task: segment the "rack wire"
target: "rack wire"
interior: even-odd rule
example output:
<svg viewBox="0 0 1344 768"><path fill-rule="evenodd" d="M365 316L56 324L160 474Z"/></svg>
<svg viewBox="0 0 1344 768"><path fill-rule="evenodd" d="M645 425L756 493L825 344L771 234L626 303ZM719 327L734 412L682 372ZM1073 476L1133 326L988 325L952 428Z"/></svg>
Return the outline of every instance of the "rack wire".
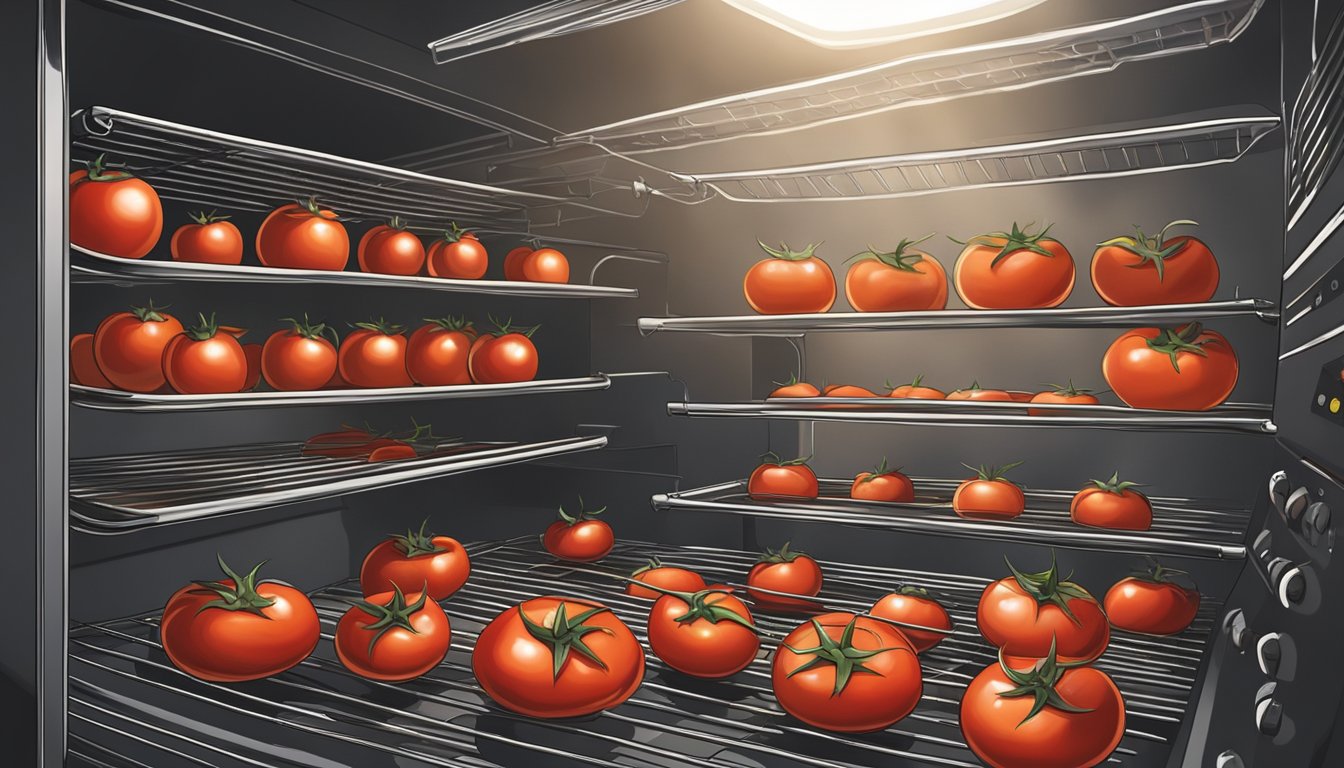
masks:
<svg viewBox="0 0 1344 768"><path fill-rule="evenodd" d="M99 531L123 531L326 498L454 474L604 448L608 442L605 436L565 438L531 443L439 442L421 447L419 458L372 463L360 459L302 455L303 442L281 442L191 451L144 453L70 460L69 470L70 515L80 524Z"/></svg>
<svg viewBox="0 0 1344 768"><path fill-rule="evenodd" d="M616 153L631 154L785 132L900 108L1025 87L1109 71L1127 62L1155 58L1204 48L1234 40L1252 21L1264 0L1203 0L1135 16L953 49L912 55L858 69L790 84L723 97L574 132L558 138L556 142L592 142Z"/></svg>
<svg viewBox="0 0 1344 768"><path fill-rule="evenodd" d="M1337 165L1344 150L1344 109L1340 108L1344 92L1344 16L1337 13L1324 45L1289 112L1290 137L1288 143L1288 208L1290 216L1288 226L1290 231L1310 205L1326 178Z"/></svg>
<svg viewBox="0 0 1344 768"><path fill-rule="evenodd" d="M574 565L553 561L531 536L469 546L473 571L465 588L444 605L453 627L453 644L446 661L422 679L398 685L366 681L348 674L335 659L330 640L334 624L359 589L353 580L320 590L313 596L324 626L317 654L293 670L267 680L234 686L197 681L171 667L157 640L156 615L74 627L70 638L71 731L82 750L98 751L158 729L140 748L181 753L219 765L275 765L300 752L313 765L381 765L492 766L550 764L608 766L813 766L847 768L881 764L974 768L980 764L966 747L957 724L958 699L972 676L996 658L974 629L975 606L987 580L968 576L823 561L827 580L820 598L827 609L860 612L898 584L923 585L948 608L955 630L939 646L922 654L924 696L913 714L886 731L865 735L836 735L803 725L784 714L770 693L769 656L782 636L803 620L755 612L765 635L759 657L744 672L723 681L698 681L673 672L649 654L644 684L627 703L595 716L565 720L533 720L504 711L482 694L471 673L470 652L482 627L498 613L529 597L557 593L607 604L645 643L648 600L626 596L618 579L656 555L667 563L693 568L713 583L740 584L755 554L711 547L671 547L624 541L599 565ZM1155 765L1164 763L1184 719L1219 605L1206 597L1192 627L1178 637L1156 638L1116 631L1098 666L1113 677L1126 699L1127 733L1107 764Z"/></svg>

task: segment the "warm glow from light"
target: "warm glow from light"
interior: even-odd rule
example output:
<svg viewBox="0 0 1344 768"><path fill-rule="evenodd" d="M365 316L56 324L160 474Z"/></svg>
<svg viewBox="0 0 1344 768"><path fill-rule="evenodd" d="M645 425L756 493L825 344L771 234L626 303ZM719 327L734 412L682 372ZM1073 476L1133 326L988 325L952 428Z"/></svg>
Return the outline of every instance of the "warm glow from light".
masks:
<svg viewBox="0 0 1344 768"><path fill-rule="evenodd" d="M877 44L946 31L999 19L1037 5L1045 0L723 0L735 7L816 44L831 47L847 47Z"/></svg>

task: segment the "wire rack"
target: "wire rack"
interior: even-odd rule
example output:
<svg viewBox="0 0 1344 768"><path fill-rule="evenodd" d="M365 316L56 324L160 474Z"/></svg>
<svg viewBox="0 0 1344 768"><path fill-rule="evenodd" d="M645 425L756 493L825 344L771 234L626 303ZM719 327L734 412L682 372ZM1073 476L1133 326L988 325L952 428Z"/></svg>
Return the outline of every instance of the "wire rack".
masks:
<svg viewBox="0 0 1344 768"><path fill-rule="evenodd" d="M483 625L500 612L529 597L557 593L604 603L645 642L648 600L625 596L618 579L656 554L666 563L693 568L712 582L739 584L757 555L733 550L623 542L602 563L583 567L557 563L541 551L534 537L470 546L473 573L465 588L444 605L453 627L453 647L444 663L422 679L396 686L354 678L335 661L330 641L332 628L359 586L351 581L318 591L313 598L323 620L324 639L315 655L295 669L268 680L239 685L205 684L171 667L157 642L156 615L73 628L70 643L71 734L75 747L107 759L128 744L139 754L170 755L182 765L447 766L585 765L598 766L818 766L834 768L886 765L974 768L980 764L964 745L957 721L958 702L969 679L996 659L975 628L974 609L987 580L967 576L825 562L826 580L821 599L830 610L862 611L899 583L924 586L947 607L955 623L954 633L922 657L924 692L916 712L886 731L860 736L832 734L807 727L784 714L770 693L769 654L800 619L756 614L766 634L760 656L746 671L724 681L697 681L675 673L649 654L644 685L623 705L590 718L541 722L507 713L482 694L471 673L470 652ZM1154 638L1117 631L1099 663L1125 693L1127 734L1107 764L1163 765L1183 721L1219 605L1206 597L1192 627L1178 637Z"/></svg>
<svg viewBox="0 0 1344 768"><path fill-rule="evenodd" d="M715 99L570 133L556 140L592 142L610 150L627 154L708 143L746 136L780 133L894 109L978 94L1014 89L1109 71L1124 63L1200 49L1235 39L1251 22L1264 0L1204 0L1126 18L953 49L908 56L858 69L785 85Z"/></svg>
<svg viewBox="0 0 1344 768"><path fill-rule="evenodd" d="M714 512L741 516L850 525L859 527L1042 544L1067 548L1240 560L1247 556L1244 541L1252 510L1225 502L1172 497L1149 497L1155 513L1150 531L1116 531L1078 526L1070 520L1068 509L1074 491L1052 490L1026 490L1028 508L1020 517L1006 521L982 521L959 518L951 511L951 498L960 480L916 478L917 500L905 504L858 501L848 498L852 480L820 479L821 497L815 500L755 499L746 493L746 481L736 481L680 492L654 495L652 505L657 510Z"/></svg>
<svg viewBox="0 0 1344 768"><path fill-rule="evenodd" d="M104 531L122 531L331 497L464 472L603 448L607 443L606 436L566 438L532 443L445 442L422 447L419 458L373 463L358 459L302 455L302 442L285 442L191 451L130 454L107 457L71 459L69 469L69 490L72 518L89 528Z"/></svg>
<svg viewBox="0 0 1344 768"><path fill-rule="evenodd" d="M1344 148L1344 98L1344 14L1337 14L1323 47L1289 113L1290 138L1288 144L1288 202L1290 217L1288 228L1292 228L1314 198L1326 178L1338 163Z"/></svg>

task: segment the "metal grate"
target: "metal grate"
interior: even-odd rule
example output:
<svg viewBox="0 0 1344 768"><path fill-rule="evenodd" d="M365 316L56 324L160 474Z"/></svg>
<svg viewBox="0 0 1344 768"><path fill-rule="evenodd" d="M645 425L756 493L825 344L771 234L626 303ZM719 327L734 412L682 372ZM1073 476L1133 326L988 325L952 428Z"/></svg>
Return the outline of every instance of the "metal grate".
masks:
<svg viewBox="0 0 1344 768"><path fill-rule="evenodd" d="M655 554L666 562L696 569L711 582L740 583L755 554L708 547L669 547L625 541L599 565L577 566L553 562L531 537L471 546L472 574L467 586L444 605L452 621L454 644L445 662L427 677L397 686L354 678L336 662L329 642L321 642L314 657L276 678L238 686L197 682L170 666L157 642L156 616L74 627L70 641L71 732L82 750L104 754L137 737L136 752L189 764L182 754L211 765L507 766L548 764L611 766L815 766L853 768L878 764L974 768L980 764L964 745L957 723L958 701L970 678L996 658L974 628L974 609L986 580L964 576L827 562L823 600L829 609L860 611L898 583L925 586L947 606L956 625L954 634L921 656L925 694L914 714L884 732L860 736L831 734L806 727L784 714L770 694L768 653L799 620L758 615L767 636L761 656L745 671L724 681L697 681L672 672L650 655L644 684L626 704L587 719L536 721L503 711L482 694L471 673L469 653L483 624L506 608L534 595L558 593L605 603L643 640L649 601L625 596L617 579ZM1176 638L1151 638L1117 631L1098 665L1113 677L1126 697L1127 734L1108 764L1164 765L1184 716L1219 605L1206 598L1192 628ZM347 581L314 594L327 639L357 585Z"/></svg>
<svg viewBox="0 0 1344 768"><path fill-rule="evenodd" d="M1344 84L1344 12L1336 15L1324 46L1289 113L1290 139L1288 143L1288 209L1290 216L1288 230L1292 228L1307 209L1327 177L1337 165L1344 148Z"/></svg>

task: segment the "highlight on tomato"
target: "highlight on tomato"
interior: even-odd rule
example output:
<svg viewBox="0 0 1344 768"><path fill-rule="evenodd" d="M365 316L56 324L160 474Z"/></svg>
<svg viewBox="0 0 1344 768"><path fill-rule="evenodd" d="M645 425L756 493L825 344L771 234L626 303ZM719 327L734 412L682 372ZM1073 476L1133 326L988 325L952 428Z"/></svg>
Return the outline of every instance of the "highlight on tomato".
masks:
<svg viewBox="0 0 1344 768"><path fill-rule="evenodd" d="M1152 635L1176 635L1187 629L1194 620L1200 604L1200 593L1192 582L1189 588L1175 581L1174 577L1190 578L1188 572L1164 567L1149 556L1149 567L1120 580L1109 589L1104 599L1104 608L1112 626L1118 629Z"/></svg>
<svg viewBox="0 0 1344 768"><path fill-rule="evenodd" d="M888 380L887 385L889 391L887 396L893 398L939 400L947 399L948 395L941 390L923 385L923 374L916 376L911 383L894 387L891 386Z"/></svg>
<svg viewBox="0 0 1344 768"><path fill-rule="evenodd" d="M407 339L404 335L405 327L379 318L378 320L353 324L356 330L348 334L340 346L338 353L338 370L343 380L356 387L380 388L413 386L413 382L406 368Z"/></svg>
<svg viewBox="0 0 1344 768"><path fill-rule="evenodd" d="M974 467L964 464L962 465L976 473L975 477L962 482L955 491L952 501L953 510L960 517L971 519L1012 519L1025 512L1025 496L1020 486L1006 478L1006 473L1021 465L1022 460L999 466L984 466Z"/></svg>
<svg viewBox="0 0 1344 768"><path fill-rule="evenodd" d="M660 596L651 607L647 623L649 648L668 666L685 674L704 679L718 679L730 676L746 668L756 657L760 642L750 611L743 602L726 591L710 588L692 592L669 590Z"/></svg>
<svg viewBox="0 0 1344 768"><path fill-rule="evenodd" d="M1076 768L1100 765L1118 746L1125 732L1125 706L1119 689L1107 674L1095 668L1059 661L1052 646L1040 662L1019 668L1001 654L998 662L985 668L968 685L962 696L959 721L967 745L981 761L993 768Z"/></svg>
<svg viewBox="0 0 1344 768"><path fill-rule="evenodd" d="M912 480L897 468L888 468L886 456L882 458L882 462L871 471L859 473L851 486L850 495L853 499L893 503L914 501L915 492Z"/></svg>
<svg viewBox="0 0 1344 768"><path fill-rule="evenodd" d="M363 560L359 578L362 590L366 596L390 591L395 587L404 592L423 590L435 601L442 601L456 593L469 578L471 568L469 555L456 539L425 532L429 523L427 518L417 532L407 529L404 535L394 534L372 548Z"/></svg>
<svg viewBox="0 0 1344 768"><path fill-rule="evenodd" d="M747 483L748 494L756 499L788 498L815 499L819 494L819 485L817 477L814 472L807 464L811 457L800 457L786 462L771 451L761 456L762 463L751 473Z"/></svg>
<svg viewBox="0 0 1344 768"><path fill-rule="evenodd" d="M1063 303L1071 293L1075 277L1075 268L1072 256L1062 243L1047 235L1052 225L1047 225L1038 234L1029 234L1030 224L1023 230L1014 222L1010 232L999 232L975 236L967 240L954 268L954 283L957 293L968 306L975 309L1033 309L1054 307Z"/></svg>
<svg viewBox="0 0 1344 768"><path fill-rule="evenodd" d="M758 241L758 245L770 256L753 265L746 273L743 284L745 298L753 310L761 314L822 313L828 311L834 303L836 295L835 278L829 266L813 254L819 244L811 244L801 251L794 251L782 242L778 251Z"/></svg>
<svg viewBox="0 0 1344 768"><path fill-rule="evenodd" d="M468 368L468 361L471 347L477 337L474 326L462 316L424 319L426 324L415 330L408 339L406 351L406 370L415 383L426 386L440 386L470 384L472 380Z"/></svg>
<svg viewBox="0 0 1344 768"><path fill-rule="evenodd" d="M407 222L395 214L387 223L374 226L362 236L357 247L357 261L361 271L375 273L409 276L418 274L424 265L426 256L424 247L418 236L407 230Z"/></svg>
<svg viewBox="0 0 1344 768"><path fill-rule="evenodd" d="M1045 572L1022 573L1004 558L1012 575L991 583L982 593L977 608L977 623L984 638L1007 656L1042 660L1054 647L1063 662L1090 662L1101 656L1109 643L1110 633L1107 617L1096 600L1086 589L1070 580L1072 573L1061 577L1052 551L1052 564Z"/></svg>
<svg viewBox="0 0 1344 768"><path fill-rule="evenodd" d="M1103 374L1112 391L1129 406L1137 408L1201 411L1220 405L1230 396L1238 380L1239 364L1235 352L1228 341L1219 333L1205 329L1197 321L1175 328L1141 328L1128 331L1115 340L1106 351L1102 363Z"/></svg>
<svg viewBox="0 0 1344 768"><path fill-rule="evenodd" d="M869 616L893 623L907 638L916 652L920 653L935 646L945 637L951 635L953 626L950 616L944 607L930 596L926 589L911 585L903 585L896 590L878 599L868 611Z"/></svg>
<svg viewBox="0 0 1344 768"><path fill-rule="evenodd" d="M816 728L843 733L865 733L885 729L911 713L922 695L922 674L915 650L898 629L872 618L844 613L828 613L814 617L797 627L781 642L772 667L772 686L776 699L791 716Z"/></svg>
<svg viewBox="0 0 1344 768"><path fill-rule="evenodd" d="M541 327L537 325L526 328L512 325L512 318L501 323L491 315L490 319L495 329L477 337L470 347L468 358L468 368L472 382L486 384L521 382L534 380L539 367L539 355L531 336Z"/></svg>
<svg viewBox="0 0 1344 768"><path fill-rule="evenodd" d="M569 279L570 269L567 257L557 249L546 247L527 252L518 260L516 269L520 278L525 281L551 283L567 283Z"/></svg>
<svg viewBox="0 0 1344 768"><path fill-rule="evenodd" d="M311 654L321 636L318 614L305 594L287 584L257 578L261 565L254 566L245 576L239 576L217 555L218 563L226 578L215 581L199 581L178 590L167 601L160 624L160 638L165 652L174 666L193 677L214 682L234 682L267 678L294 667Z"/></svg>
<svg viewBox="0 0 1344 768"><path fill-rule="evenodd" d="M478 279L484 276L488 267L488 254L486 248L473 233L464 230L455 222L450 222L450 229L444 232L441 238L435 241L428 250L427 269L429 276L441 278L460 279Z"/></svg>
<svg viewBox="0 0 1344 768"><path fill-rule="evenodd" d="M694 593L704 589L706 584L703 578L697 573L688 569L665 565L656 557L651 557L647 564L632 572L624 589L627 595L655 599L659 597L667 591Z"/></svg>
<svg viewBox="0 0 1344 768"><path fill-rule="evenodd" d="M799 381L796 374L791 373L789 379L784 382L772 381L777 387L766 397L817 397L821 395L820 390L812 384Z"/></svg>
<svg viewBox="0 0 1344 768"><path fill-rule="evenodd" d="M170 253L173 260L187 262L241 265L243 257L243 239L241 233L227 215L221 216L212 211L208 214L203 211L188 214L193 223L183 225L174 232L170 241Z"/></svg>
<svg viewBox="0 0 1344 768"><path fill-rule="evenodd" d="M804 610L818 608L820 603L806 598L818 596L823 582L823 572L817 561L804 552L790 550L790 543L786 542L777 552L767 548L750 570L747 577L748 595L756 602L757 606L767 610Z"/></svg>
<svg viewBox="0 0 1344 768"><path fill-rule="evenodd" d="M112 385L122 390L144 393L155 392L166 384L162 362L164 350L170 341L184 330L178 320L150 301L146 307L131 307L129 312L114 313L103 320L94 333L93 351L97 367Z"/></svg>
<svg viewBox="0 0 1344 768"><path fill-rule="evenodd" d="M174 391L183 394L208 394L241 392L246 385L248 374L248 363L246 354L235 336L218 325L213 314L208 317L200 313L198 324L184 330L168 342L164 349L162 361L163 376Z"/></svg>
<svg viewBox="0 0 1344 768"><path fill-rule="evenodd" d="M1220 276L1217 261L1207 245L1193 236L1183 235L1168 238L1167 233L1176 226L1197 226L1197 221L1177 220L1165 225L1156 237L1148 237L1136 225L1135 235L1116 237L1098 244L1091 265L1091 280L1099 296L1108 304L1116 306L1129 306L1196 303L1208 301L1216 291Z"/></svg>
<svg viewBox="0 0 1344 768"><path fill-rule="evenodd" d="M614 547L614 534L610 526L596 517L606 511L606 506L592 511L587 509L579 496L577 513L571 515L561 506L558 510L558 519L547 528L542 537L542 543L548 552L560 559L576 562L592 562L603 559Z"/></svg>
<svg viewBox="0 0 1344 768"><path fill-rule="evenodd" d="M414 458L418 455L415 446L422 441L434 438L431 425L421 425L413 423L413 429L407 432L396 433L392 432L378 433L368 426L360 428L343 425L343 430L311 436L304 444L300 455L309 456L322 456L332 458L359 458L370 462Z"/></svg>
<svg viewBox="0 0 1344 768"><path fill-rule="evenodd" d="M822 388L821 395L829 397L839 397L862 398L878 397L877 394L866 388L855 385L829 385Z"/></svg>
<svg viewBox="0 0 1344 768"><path fill-rule="evenodd" d="M348 262L350 244L347 231L334 212L320 207L313 196L304 201L287 204L272 211L258 228L255 243L258 258L263 265L271 267L342 271Z"/></svg>
<svg viewBox="0 0 1344 768"><path fill-rule="evenodd" d="M69 178L69 235L72 244L110 256L138 259L148 254L157 243L162 232L163 218L161 200L152 187L120 166L108 165L105 155L101 154L87 165L87 169L73 172Z"/></svg>
<svg viewBox="0 0 1344 768"><path fill-rule="evenodd" d="M892 252L881 252L871 246L865 251L850 258L855 262L848 270L845 280L845 294L852 308L861 312L882 312L936 310L945 309L948 295L947 276L941 264L926 252L912 248L934 236L930 234L916 240L901 239Z"/></svg>
<svg viewBox="0 0 1344 768"><path fill-rule="evenodd" d="M351 672L368 679L391 682L407 681L422 676L437 667L445 658L451 642L450 622L441 607L423 592L407 595L394 583L392 591L373 594L361 600L350 600L351 606L338 622L333 643L339 660Z"/></svg>
<svg viewBox="0 0 1344 768"><path fill-rule="evenodd" d="M1129 481L1120 481L1117 470L1108 480L1091 480L1092 485L1077 492L1070 503L1070 517L1075 523L1095 527L1123 530L1150 530L1153 514L1151 503L1144 494L1133 489L1141 484Z"/></svg>
<svg viewBox="0 0 1344 768"><path fill-rule="evenodd" d="M998 402L1011 402L1015 399L1008 391L1000 389L990 389L982 388L976 380L968 387L954 390L946 395L945 399L949 401L975 401Z"/></svg>
<svg viewBox="0 0 1344 768"><path fill-rule="evenodd" d="M472 670L485 693L503 708L529 717L548 718L578 717L614 707L628 699L641 685L645 667L644 650L629 628L606 607L598 603L571 598L546 596L528 600L499 614L479 634L472 655Z"/></svg>
<svg viewBox="0 0 1344 768"><path fill-rule="evenodd" d="M337 371L339 338L335 329L322 322L312 323L305 312L302 320L283 317L282 321L290 323L290 329L277 331L268 337L261 350L261 375L272 388L282 391L303 391L321 389Z"/></svg>
<svg viewBox="0 0 1344 768"><path fill-rule="evenodd" d="M1053 384L1049 385L1052 389L1036 393L1030 398L1029 402L1035 404L1096 405L1100 402L1090 389L1076 387L1070 379L1067 384L1063 386ZM1065 415L1080 415L1067 409L1028 408L1028 414L1032 416Z"/></svg>
<svg viewBox="0 0 1344 768"><path fill-rule="evenodd" d="M98 367L94 351L94 335L89 333L81 333L73 336L70 341L69 374L71 383L84 386L109 389L114 387Z"/></svg>

